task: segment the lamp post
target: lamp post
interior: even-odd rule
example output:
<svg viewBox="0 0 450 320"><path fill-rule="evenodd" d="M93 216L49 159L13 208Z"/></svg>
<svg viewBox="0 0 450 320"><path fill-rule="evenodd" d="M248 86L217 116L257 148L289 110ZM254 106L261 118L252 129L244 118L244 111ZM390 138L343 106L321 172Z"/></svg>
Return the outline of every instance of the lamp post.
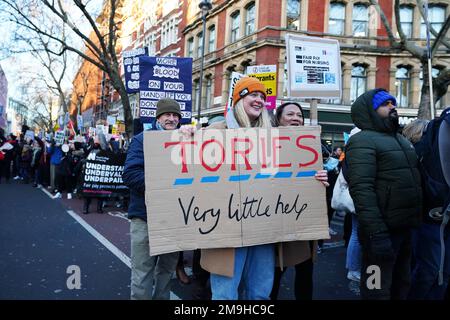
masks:
<svg viewBox="0 0 450 320"><path fill-rule="evenodd" d="M201 126L200 120L201 118L201 111L202 89L203 78L204 56L205 47L206 29L206 17L208 13L208 11L212 9L212 4L207 0L202 0L199 4L199 8L201 9L202 13L202 20L203 24L202 39L201 62L200 68L199 91L199 95L197 103L198 119L197 127L200 128Z"/></svg>

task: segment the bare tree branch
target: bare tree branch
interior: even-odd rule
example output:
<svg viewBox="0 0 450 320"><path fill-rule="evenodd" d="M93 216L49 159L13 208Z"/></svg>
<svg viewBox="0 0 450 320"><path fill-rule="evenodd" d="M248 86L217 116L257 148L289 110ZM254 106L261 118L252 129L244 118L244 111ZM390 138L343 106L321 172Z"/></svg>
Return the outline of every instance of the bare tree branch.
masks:
<svg viewBox="0 0 450 320"><path fill-rule="evenodd" d="M450 27L450 16L448 16L444 24L435 39L432 45L431 52L432 50L432 57L435 54L440 44L444 44L446 47L450 49L450 44L445 41L445 38Z"/></svg>

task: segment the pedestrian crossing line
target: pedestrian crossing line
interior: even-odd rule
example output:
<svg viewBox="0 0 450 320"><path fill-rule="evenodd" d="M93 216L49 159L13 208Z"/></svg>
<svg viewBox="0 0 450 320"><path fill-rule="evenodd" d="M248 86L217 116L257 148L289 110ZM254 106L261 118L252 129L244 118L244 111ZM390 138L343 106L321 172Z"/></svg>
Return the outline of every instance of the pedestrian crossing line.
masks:
<svg viewBox="0 0 450 320"><path fill-rule="evenodd" d="M128 256L115 246L90 225L85 221L77 214L72 210L66 210L67 213L73 218L103 245L129 268L131 269L131 260ZM170 300L181 300L181 298L173 292L171 290L170 295ZM43 188L40 189L51 199L53 199L53 195L49 192Z"/></svg>
<svg viewBox="0 0 450 320"><path fill-rule="evenodd" d="M130 221L127 216L127 213L116 211L112 211L114 212L107 212L107 214L113 217L115 217L123 219L129 222Z"/></svg>
<svg viewBox="0 0 450 320"><path fill-rule="evenodd" d="M53 199L53 195L44 188L41 188L42 191L51 199Z"/></svg>
<svg viewBox="0 0 450 320"><path fill-rule="evenodd" d="M124 253L108 240L96 230L89 224L80 217L72 210L65 211L73 218L103 245L120 260L131 269L131 259Z"/></svg>
<svg viewBox="0 0 450 320"><path fill-rule="evenodd" d="M95 238L103 245L120 260L129 268L131 269L131 259L124 253L108 240L72 210L65 210L71 216ZM170 294L170 300L181 300L181 298L171 291Z"/></svg>

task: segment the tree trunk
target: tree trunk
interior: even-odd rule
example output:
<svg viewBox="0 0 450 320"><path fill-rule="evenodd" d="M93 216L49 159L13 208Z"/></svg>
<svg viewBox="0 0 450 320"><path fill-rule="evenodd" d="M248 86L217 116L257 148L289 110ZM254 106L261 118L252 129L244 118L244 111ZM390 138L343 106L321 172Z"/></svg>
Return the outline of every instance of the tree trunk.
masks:
<svg viewBox="0 0 450 320"><path fill-rule="evenodd" d="M421 119L427 119L427 120L431 119L430 101L430 97L429 78L428 67L427 62L422 62L423 80L423 82L421 90L421 98L419 106L418 114L418 118Z"/></svg>
<svg viewBox="0 0 450 320"><path fill-rule="evenodd" d="M128 95L124 84L119 74L112 69L111 76L111 81L114 88L119 93L124 111L125 128L128 139L133 137L133 118Z"/></svg>

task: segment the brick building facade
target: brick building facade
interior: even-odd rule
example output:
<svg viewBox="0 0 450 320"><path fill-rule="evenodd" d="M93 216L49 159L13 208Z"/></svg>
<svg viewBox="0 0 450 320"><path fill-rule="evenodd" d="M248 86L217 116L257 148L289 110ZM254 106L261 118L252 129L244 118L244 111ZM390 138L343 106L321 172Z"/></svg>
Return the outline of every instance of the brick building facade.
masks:
<svg viewBox="0 0 450 320"><path fill-rule="evenodd" d="M204 75L201 106L202 116L209 117L222 113L227 99L231 72L236 71L243 73L248 65L277 65L277 102L287 99L286 80L285 33L332 38L339 40L341 51L342 81L342 99L320 100L318 106L319 123L323 128L323 138L333 144L342 140L342 132L351 130L350 107L355 98L366 90L378 87L386 88L399 99L399 113L404 124L417 116L417 109L420 101L421 77L421 64L407 52L393 52L390 47L386 31L375 9L368 0L212 0L212 7L206 19L206 35L202 33L202 21L199 0L124 0L121 14L128 19L122 23L122 42L124 50L147 46L150 55L193 57L193 112L195 116L199 87L202 36L205 36L204 64ZM402 0L400 4L401 22L407 36L421 46L425 45L424 28L416 1ZM450 12L450 0L429 0L431 25L437 30L441 28ZM450 65L450 51L440 49L433 60L433 73L437 74ZM394 0L379 0L380 5L395 33ZM437 105L437 113L441 107L450 104L450 95L448 91ZM137 96L131 96L131 103L137 108ZM310 101L302 100L302 104L308 112Z"/></svg>

